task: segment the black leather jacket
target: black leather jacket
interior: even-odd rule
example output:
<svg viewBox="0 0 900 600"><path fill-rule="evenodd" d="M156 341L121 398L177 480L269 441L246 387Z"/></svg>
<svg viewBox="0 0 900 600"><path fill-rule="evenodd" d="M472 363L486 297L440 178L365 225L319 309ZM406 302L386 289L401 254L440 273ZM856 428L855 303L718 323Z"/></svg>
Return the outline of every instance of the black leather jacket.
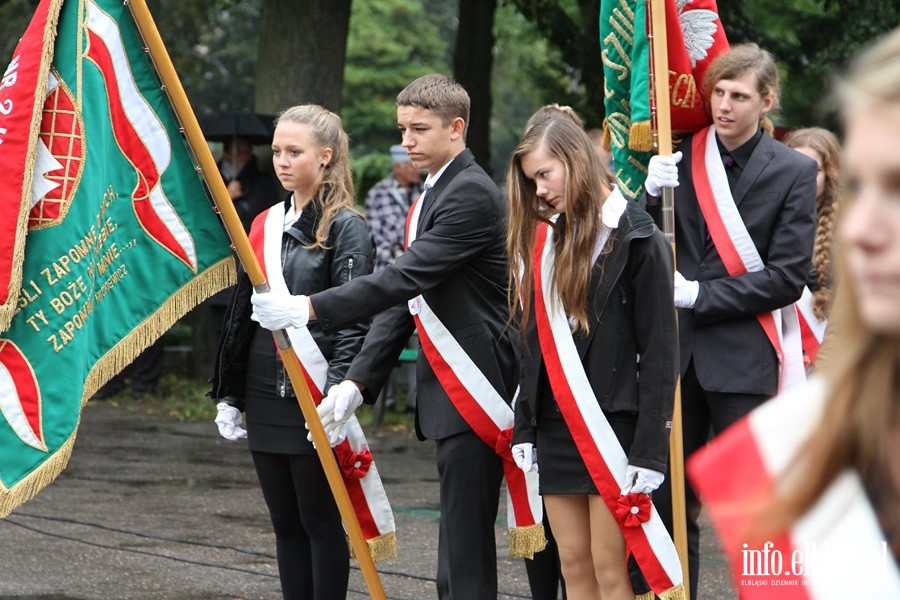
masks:
<svg viewBox="0 0 900 600"><path fill-rule="evenodd" d="M352 278L371 273L374 260L374 245L370 230L361 216L350 210L343 210L336 215L329 226L326 248L308 249L304 247L314 242L321 211L319 200L315 198L303 211L295 224L283 234L282 255L284 277L290 293L307 295L346 283ZM210 396L216 399L224 398L241 409L245 386L248 350L254 334L259 325L250 319L252 287L248 276L239 264L237 281L223 324ZM352 360L359 350L369 326L369 320L364 320L327 335L315 321L307 327L328 362L329 368L325 390L342 380Z"/></svg>

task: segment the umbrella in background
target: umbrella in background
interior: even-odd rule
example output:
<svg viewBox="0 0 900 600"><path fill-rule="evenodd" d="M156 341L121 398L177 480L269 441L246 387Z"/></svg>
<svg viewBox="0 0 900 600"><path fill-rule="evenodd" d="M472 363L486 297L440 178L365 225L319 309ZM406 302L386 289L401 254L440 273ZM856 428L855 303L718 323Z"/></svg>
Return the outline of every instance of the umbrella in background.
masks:
<svg viewBox="0 0 900 600"><path fill-rule="evenodd" d="M235 111L224 111L220 112L198 114L198 121L204 136L207 141L223 142L234 137L246 137L255 145L270 144L273 136L275 116L251 112Z"/></svg>

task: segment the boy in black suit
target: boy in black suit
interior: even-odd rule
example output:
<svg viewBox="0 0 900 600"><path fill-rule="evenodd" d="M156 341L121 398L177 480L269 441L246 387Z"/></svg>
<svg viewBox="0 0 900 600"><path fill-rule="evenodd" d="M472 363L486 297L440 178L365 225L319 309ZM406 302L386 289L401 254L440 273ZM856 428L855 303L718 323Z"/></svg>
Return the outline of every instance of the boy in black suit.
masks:
<svg viewBox="0 0 900 600"><path fill-rule="evenodd" d="M714 125L685 138L673 156L654 156L650 161L645 193L648 210L658 218L661 187L674 187L676 262L674 302L678 310L685 459L707 442L711 431L717 434L782 389L792 373L803 378L799 345L791 346L793 327L785 327L781 343L766 334L763 323L774 324L794 310L792 304L799 299L809 271L816 223L816 163L770 137L772 126L767 114L778 106L780 90L776 65L771 55L754 44L737 45L716 58L707 70L702 87ZM695 598L698 572L700 503L690 485L686 485L691 598ZM668 478L653 498L671 532L671 491ZM790 359L800 357L800 372Z"/></svg>

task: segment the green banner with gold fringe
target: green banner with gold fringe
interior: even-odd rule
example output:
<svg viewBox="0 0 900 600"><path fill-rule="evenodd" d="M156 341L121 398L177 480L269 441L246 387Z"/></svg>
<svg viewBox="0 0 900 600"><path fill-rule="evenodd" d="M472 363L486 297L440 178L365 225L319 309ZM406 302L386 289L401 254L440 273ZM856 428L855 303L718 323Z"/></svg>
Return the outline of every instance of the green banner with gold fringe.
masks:
<svg viewBox="0 0 900 600"><path fill-rule="evenodd" d="M5 73L0 98L0 163L22 166L16 189L0 185L0 202L27 233L2 268L22 275L11 321L0 340L0 518L48 485L64 468L71 453L84 403L109 379L128 364L194 306L234 282L234 265L228 240L213 209L177 121L126 4L119 0L42 0Z"/></svg>
<svg viewBox="0 0 900 600"><path fill-rule="evenodd" d="M613 154L615 176L620 189L627 198L636 199L641 195L646 174L646 166L651 156L652 140L649 101L649 66L646 28L645 0L602 0L600 14L600 38L604 75L605 101L604 142Z"/></svg>

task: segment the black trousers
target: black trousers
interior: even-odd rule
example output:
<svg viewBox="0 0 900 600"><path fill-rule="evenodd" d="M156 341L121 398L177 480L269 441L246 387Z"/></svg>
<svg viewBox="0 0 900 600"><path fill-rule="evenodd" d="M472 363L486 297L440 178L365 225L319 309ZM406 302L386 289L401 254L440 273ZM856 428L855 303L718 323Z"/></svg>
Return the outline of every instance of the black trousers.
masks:
<svg viewBox="0 0 900 600"><path fill-rule="evenodd" d="M251 451L265 501L268 507L276 538L276 553L283 596L285 600L346 600L349 575L349 549L337 505L332 495L323 469L316 455L279 454Z"/></svg>
<svg viewBox="0 0 900 600"><path fill-rule="evenodd" d="M702 388L697 379L693 361L691 360L681 382L683 448L685 460L715 436L767 400L770 396L751 394L737 394L707 391ZM702 505L690 483L685 481L685 502L689 567L690 599L696 600L699 571L699 528L698 521ZM671 535L673 531L671 476L653 493L654 504L663 522Z"/></svg>
<svg viewBox="0 0 900 600"><path fill-rule="evenodd" d="M497 600L497 562L494 524L497 518L503 469L500 457L474 433L469 431L436 441L436 457L440 488L440 511L437 583L438 599L443 600Z"/></svg>

